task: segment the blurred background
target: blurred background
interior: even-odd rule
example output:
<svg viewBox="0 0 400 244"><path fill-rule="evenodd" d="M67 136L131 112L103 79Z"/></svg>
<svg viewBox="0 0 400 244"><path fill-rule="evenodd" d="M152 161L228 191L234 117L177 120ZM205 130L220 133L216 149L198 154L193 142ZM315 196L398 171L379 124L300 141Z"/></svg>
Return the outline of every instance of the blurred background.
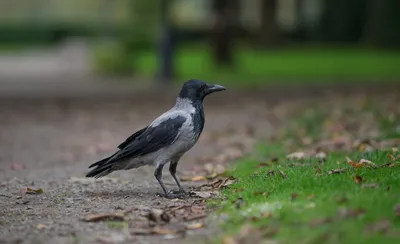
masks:
<svg viewBox="0 0 400 244"><path fill-rule="evenodd" d="M229 164L254 150L256 143L286 142L291 152L298 141L303 147L322 140L343 146L367 138L400 138L400 85L400 0L0 0L0 198L0 237L12 237L28 243L93 243L78 241L97 237L96 231L110 231L104 224L88 225L79 220L83 214L96 208L102 211L112 211L129 206L160 208L153 195L160 190L150 166L135 170L114 172L110 177L125 181L117 185L91 181L84 178L90 164L115 152L117 146L134 132L147 126L153 119L172 107L181 84L188 79L200 79L227 87L226 91L211 95L205 102L206 125L202 136L194 148L182 157L177 172L198 172L206 163ZM26 186L41 187L46 194L31 197L29 205L19 204L13 196ZM86 201L104 190L103 200ZM169 187L176 187L168 172L164 173ZM143 243L161 243L157 240ZM52 227L43 229L44 224Z"/></svg>
<svg viewBox="0 0 400 244"><path fill-rule="evenodd" d="M352 80L392 80L400 77L400 32L398 28L400 4L397 0L171 0L34 0L1 0L0 5L0 81L16 78L31 79L49 77L80 77L84 76L113 77L112 81L117 82L118 78L132 82L154 81L179 82L192 78L240 84L255 84L320 82L325 81L336 82Z"/></svg>

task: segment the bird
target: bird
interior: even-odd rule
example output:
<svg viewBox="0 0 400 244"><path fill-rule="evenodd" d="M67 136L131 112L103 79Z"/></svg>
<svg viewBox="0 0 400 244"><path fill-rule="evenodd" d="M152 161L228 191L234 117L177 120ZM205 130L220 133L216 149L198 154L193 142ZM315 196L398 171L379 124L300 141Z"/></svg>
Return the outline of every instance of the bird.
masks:
<svg viewBox="0 0 400 244"><path fill-rule="evenodd" d="M146 165L155 166L154 176L161 187L163 192L157 194L163 197L171 199L176 198L182 198L186 193L179 180L176 175L177 166L180 158L196 144L203 130L205 122L205 116L203 102L205 97L215 92L226 90L226 88L217 84L209 84L202 80L194 79L190 79L184 83L176 99L175 105L170 109L155 119L147 126L135 132L124 141L118 145L116 152L112 155L90 165L89 168L94 168L86 174L86 177L100 178L118 170L128 170L140 167ZM164 166L169 163L169 171L179 189L168 191L162 179L162 171Z"/></svg>

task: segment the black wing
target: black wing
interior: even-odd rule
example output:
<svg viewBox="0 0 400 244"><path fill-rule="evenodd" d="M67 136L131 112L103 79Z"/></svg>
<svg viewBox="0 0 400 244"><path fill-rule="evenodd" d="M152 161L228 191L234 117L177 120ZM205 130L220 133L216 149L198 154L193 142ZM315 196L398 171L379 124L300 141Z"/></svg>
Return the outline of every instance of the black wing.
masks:
<svg viewBox="0 0 400 244"><path fill-rule="evenodd" d="M130 136L123 142L117 147L120 149L120 150L127 146L130 143L139 137L147 128L147 127L144 128L136 132ZM89 168L93 168L92 167L101 165L108 162L108 160L109 160L116 155L119 151L118 151L112 155L97 162L90 165Z"/></svg>
<svg viewBox="0 0 400 244"><path fill-rule="evenodd" d="M166 119L158 125L154 127L149 126L141 134L128 144L123 147L119 152L108 161L108 163L112 163L126 158L142 156L156 151L163 147L167 146L172 144L177 136L181 127L186 120L185 116L176 116L178 117Z"/></svg>
<svg viewBox="0 0 400 244"><path fill-rule="evenodd" d="M118 146L119 149L123 149L124 148L130 143L142 134L148 127L146 127L136 132L130 136L122 143Z"/></svg>

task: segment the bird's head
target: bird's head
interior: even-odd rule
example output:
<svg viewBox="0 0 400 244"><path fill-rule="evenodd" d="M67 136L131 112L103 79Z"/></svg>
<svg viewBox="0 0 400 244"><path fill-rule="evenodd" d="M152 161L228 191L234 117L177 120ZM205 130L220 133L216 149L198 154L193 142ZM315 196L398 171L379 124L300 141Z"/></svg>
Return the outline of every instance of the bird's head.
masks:
<svg viewBox="0 0 400 244"><path fill-rule="evenodd" d="M219 85L213 84L208 84L201 80L197 80L191 79L193 80L189 80L184 83L180 92L179 95L180 98L185 98L189 99L193 101L199 100L201 101L208 95L212 93L225 90L225 87Z"/></svg>

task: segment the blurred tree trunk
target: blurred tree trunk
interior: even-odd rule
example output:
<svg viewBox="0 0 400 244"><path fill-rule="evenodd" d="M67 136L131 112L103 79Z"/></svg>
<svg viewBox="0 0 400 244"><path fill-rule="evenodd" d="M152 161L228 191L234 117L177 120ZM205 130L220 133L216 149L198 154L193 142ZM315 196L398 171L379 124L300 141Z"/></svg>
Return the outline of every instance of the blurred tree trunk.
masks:
<svg viewBox="0 0 400 244"><path fill-rule="evenodd" d="M161 15L162 27L160 51L160 81L167 83L171 83L174 75L173 58L173 49L172 28L169 14L170 8L170 4L172 0L161 0Z"/></svg>
<svg viewBox="0 0 400 244"><path fill-rule="evenodd" d="M261 0L261 25L260 38L260 42L262 46L271 48L275 47L279 44L280 38L278 27L276 21L277 9L277 5L278 1L276 0Z"/></svg>
<svg viewBox="0 0 400 244"><path fill-rule="evenodd" d="M323 9L318 34L321 38L321 40L329 42L350 43L357 43L361 40L365 24L366 0L323 0Z"/></svg>
<svg viewBox="0 0 400 244"><path fill-rule="evenodd" d="M367 0L366 23L364 30L363 37L363 41L374 46L379 47L400 47L400 33L398 24L400 23L400 17L399 13L400 7L400 0Z"/></svg>
<svg viewBox="0 0 400 244"><path fill-rule="evenodd" d="M302 38L306 38L306 28L304 22L305 17L304 13L305 5L305 0L295 0L295 9L296 27L295 29L296 37L302 39Z"/></svg>
<svg viewBox="0 0 400 244"><path fill-rule="evenodd" d="M211 33L211 42L213 53L214 59L217 66L234 66L233 49L233 43L235 38L238 21L238 0L213 0L212 10L214 19L214 21Z"/></svg>

